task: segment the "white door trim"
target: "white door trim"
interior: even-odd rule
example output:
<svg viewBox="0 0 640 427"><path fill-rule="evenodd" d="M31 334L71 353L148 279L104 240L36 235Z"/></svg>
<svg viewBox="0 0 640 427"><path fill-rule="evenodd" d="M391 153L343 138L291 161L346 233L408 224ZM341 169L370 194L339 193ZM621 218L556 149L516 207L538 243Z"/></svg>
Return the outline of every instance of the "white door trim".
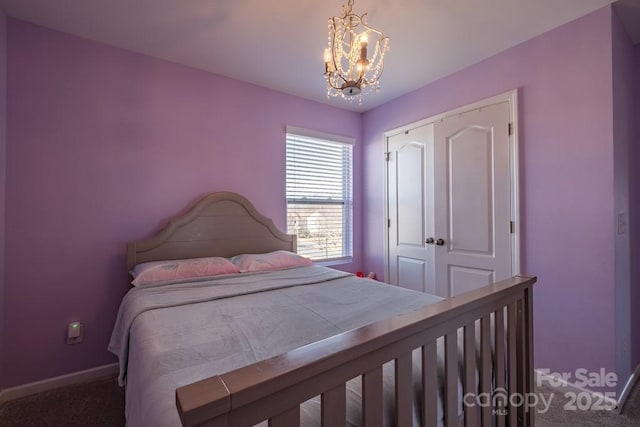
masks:
<svg viewBox="0 0 640 427"><path fill-rule="evenodd" d="M384 132L383 154L385 159L388 150L388 138L392 136L409 130L445 119L445 118L503 102L509 102L510 120L512 130L509 141L510 153L511 205L511 220L515 226L511 235L511 244L512 260L511 264L512 276L521 274L521 235L520 212L519 154L518 97L518 89L510 91L443 113ZM389 247L388 224L389 219L388 198L388 162L384 161L384 222L383 226L384 232L384 280L389 281Z"/></svg>

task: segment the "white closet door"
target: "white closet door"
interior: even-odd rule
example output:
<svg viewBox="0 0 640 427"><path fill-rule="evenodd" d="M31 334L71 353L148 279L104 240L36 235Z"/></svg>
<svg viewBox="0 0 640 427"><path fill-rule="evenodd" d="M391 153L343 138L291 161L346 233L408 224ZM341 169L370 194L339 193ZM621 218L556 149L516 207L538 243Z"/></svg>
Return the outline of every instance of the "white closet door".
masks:
<svg viewBox="0 0 640 427"><path fill-rule="evenodd" d="M433 236L434 228L434 221L432 205L433 195L433 125L429 124L388 138L388 205L389 221L388 225L389 263L389 283L424 292L435 293L434 246L425 243L427 238Z"/></svg>
<svg viewBox="0 0 640 427"><path fill-rule="evenodd" d="M393 284L446 297L453 296L512 276L511 219L511 181L509 121L510 117L509 102L505 101L456 115L388 137L387 197L389 218L388 229L388 281Z"/></svg>
<svg viewBox="0 0 640 427"><path fill-rule="evenodd" d="M435 255L436 293L442 296L452 296L511 277L511 267L509 133L509 104L505 102L444 119L434 125L434 194L436 241Z"/></svg>

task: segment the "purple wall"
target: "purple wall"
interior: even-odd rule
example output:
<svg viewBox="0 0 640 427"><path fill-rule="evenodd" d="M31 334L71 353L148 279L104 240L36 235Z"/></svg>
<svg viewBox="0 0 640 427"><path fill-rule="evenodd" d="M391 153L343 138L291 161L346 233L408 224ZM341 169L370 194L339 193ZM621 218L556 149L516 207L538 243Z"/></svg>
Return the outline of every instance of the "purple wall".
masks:
<svg viewBox="0 0 640 427"><path fill-rule="evenodd" d="M242 193L281 228L286 227L285 185L285 124L357 138L354 156L355 219L361 218L360 187L360 167L361 116L357 114L93 42L18 21L8 19L8 94L6 250L6 374L4 388L116 361L106 350L119 302L127 288L125 243L154 234L170 217L208 192L228 190ZM85 342L69 347L65 342L66 323L77 319L85 324ZM356 258L350 269L360 268L361 227L356 221L354 232Z"/></svg>
<svg viewBox="0 0 640 427"><path fill-rule="evenodd" d="M611 8L605 8L372 110L360 115L9 19L8 24L8 91L6 193L5 340L0 339L0 389L115 361L105 350L119 302L126 289L125 242L154 234L179 209L209 192L225 190L241 192L282 229L285 224L284 183L284 125L290 125L355 137L355 261L347 269L383 272L383 132L517 87L519 91L523 242L523 270L540 276L535 292L536 367L573 372L577 367L615 369L615 244L612 234L614 219L614 80L612 62ZM75 319L85 323L85 343L74 346L65 345L65 325ZM640 46L636 46L636 115L640 118ZM4 33L0 24L0 86L5 59L1 51ZM634 360L640 359L640 341L632 342ZM0 97L0 154L5 143L2 137L2 101ZM640 290L636 281L631 296L640 306ZM634 325L640 325L640 313L633 311ZM636 218L640 225L640 200L638 196ZM5 187L0 173L0 197ZM631 337L639 337L640 330L634 329ZM0 223L5 219L0 205Z"/></svg>
<svg viewBox="0 0 640 427"><path fill-rule="evenodd" d="M614 222L615 250L615 296L616 300L615 313L615 328L616 370L623 382L631 373L631 265L629 220L632 216L630 209L630 172L632 168L631 152L633 133L633 74L634 50L631 41L614 9L612 16L612 84L613 106L612 114L613 124L614 172L614 210L616 217Z"/></svg>
<svg viewBox="0 0 640 427"><path fill-rule="evenodd" d="M614 242L612 236L613 212L612 76L611 47L611 9L607 7L533 39L364 114L363 191L364 211L367 215L363 225L365 270L383 272L383 132L515 88L519 89L520 158L523 240L523 271L535 274L540 278L535 291L535 335L536 367L573 373L578 366L591 370L615 368L614 328Z"/></svg>
<svg viewBox="0 0 640 427"><path fill-rule="evenodd" d="M631 314L632 360L632 368L635 368L640 362L640 266L637 261L640 256L640 170L637 169L640 164L640 43L635 46L635 62L633 71L634 85L635 90L634 103L635 142L633 156L635 160L635 167L632 168L632 181L635 185L632 186L631 202L635 210L635 222L636 226L632 231L633 242L632 253L633 279L631 289L632 310Z"/></svg>
<svg viewBox="0 0 640 427"><path fill-rule="evenodd" d="M5 261L5 202L6 180L6 91L7 87L6 82L6 16L0 10L0 389L3 383L4 373L3 365L4 351L4 311Z"/></svg>

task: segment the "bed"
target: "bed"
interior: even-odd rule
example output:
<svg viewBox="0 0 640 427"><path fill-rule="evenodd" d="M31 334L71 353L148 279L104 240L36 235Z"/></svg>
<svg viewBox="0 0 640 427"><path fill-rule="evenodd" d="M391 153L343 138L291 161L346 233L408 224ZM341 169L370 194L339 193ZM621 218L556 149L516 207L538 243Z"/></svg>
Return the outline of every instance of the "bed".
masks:
<svg viewBox="0 0 640 427"><path fill-rule="evenodd" d="M120 382L126 385L126 412L128 425L249 426L267 422L269 426L409 425L504 425L533 426L533 409L517 403L510 406L508 396L533 392L532 289L536 277L520 276L445 300L318 266L302 266L263 272L234 274L134 288L123 299L109 349L120 358ZM213 193L171 221L167 227L152 238L128 244L127 269L146 262L207 257L231 257L241 254L258 254L281 250L296 252L296 237L282 233L245 198L235 193ZM493 397L489 405L467 404L483 393Z"/></svg>

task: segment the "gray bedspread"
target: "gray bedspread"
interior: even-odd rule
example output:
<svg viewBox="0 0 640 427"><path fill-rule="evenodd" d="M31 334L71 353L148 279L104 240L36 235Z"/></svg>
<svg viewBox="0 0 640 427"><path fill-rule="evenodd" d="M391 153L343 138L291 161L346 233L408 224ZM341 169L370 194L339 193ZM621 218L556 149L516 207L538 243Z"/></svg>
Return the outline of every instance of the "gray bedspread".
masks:
<svg viewBox="0 0 640 427"><path fill-rule="evenodd" d="M128 426L180 426L175 402L175 388L280 354L300 346L398 314L408 312L441 300L441 298L365 279L320 266L310 266L260 273L245 273L198 281L141 286L131 290L122 301L108 350L119 356L121 386L126 382L126 416ZM318 401L304 403L302 410L303 424L312 425L319 408ZM350 404L359 406L359 383L349 384L348 397ZM359 416L350 410L350 424L359 425Z"/></svg>

